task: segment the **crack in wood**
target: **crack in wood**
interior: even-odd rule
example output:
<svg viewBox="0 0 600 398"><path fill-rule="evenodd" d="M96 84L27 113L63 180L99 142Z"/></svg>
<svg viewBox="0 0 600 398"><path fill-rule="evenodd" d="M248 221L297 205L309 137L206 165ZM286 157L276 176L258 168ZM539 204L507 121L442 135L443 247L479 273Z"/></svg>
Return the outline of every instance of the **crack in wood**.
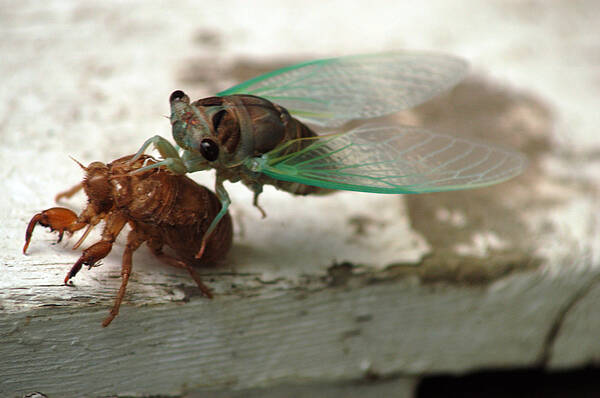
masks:
<svg viewBox="0 0 600 398"><path fill-rule="evenodd" d="M548 331L545 337L540 354L537 361L539 367L543 369L547 367L551 358L553 349L559 334L569 313L590 291L594 285L600 281L600 273L597 273L572 296L559 311Z"/></svg>

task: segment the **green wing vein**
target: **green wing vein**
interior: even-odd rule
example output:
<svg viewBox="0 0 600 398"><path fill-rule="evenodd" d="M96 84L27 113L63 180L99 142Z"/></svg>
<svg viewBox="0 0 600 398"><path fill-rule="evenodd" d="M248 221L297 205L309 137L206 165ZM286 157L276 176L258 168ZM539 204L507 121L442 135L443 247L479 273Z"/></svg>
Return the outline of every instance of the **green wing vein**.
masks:
<svg viewBox="0 0 600 398"><path fill-rule="evenodd" d="M507 180L521 173L526 167L526 158L518 152L476 141L432 132L418 127L372 123L368 123L344 133L331 136L324 136L295 153L277 157L277 149L265 155L265 160L260 171L273 178L327 188L382 193L421 193L465 189L488 186Z"/></svg>
<svg viewBox="0 0 600 398"><path fill-rule="evenodd" d="M447 55L430 53L412 52L387 53L341 57L308 62L280 69L258 77L219 93L217 95L250 94L260 96L270 100L286 108L293 115L305 122L326 127L338 127L350 120L377 117L413 107L452 87L462 79L467 70L467 64L461 59Z"/></svg>

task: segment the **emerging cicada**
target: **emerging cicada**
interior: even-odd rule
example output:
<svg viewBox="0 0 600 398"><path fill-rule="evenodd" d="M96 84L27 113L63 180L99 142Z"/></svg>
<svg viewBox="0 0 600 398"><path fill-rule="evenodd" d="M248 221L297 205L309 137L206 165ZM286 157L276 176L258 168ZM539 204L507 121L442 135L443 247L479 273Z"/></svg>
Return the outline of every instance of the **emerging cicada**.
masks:
<svg viewBox="0 0 600 398"><path fill-rule="evenodd" d="M291 193L304 195L330 189L399 194L446 191L483 187L501 182L520 174L526 166L526 158L519 153L487 144L428 131L422 128L381 122L366 122L358 127L342 128L349 120L373 118L415 106L458 83L466 73L467 65L463 60L449 55L409 52L400 52L324 59L291 66L260 76L210 97L191 102L186 94L178 90L170 95L172 134L182 153L159 135L146 141L135 157L140 156L147 147L154 144L164 159L160 162L141 169L164 165L174 172L183 174L212 168L216 170L216 192L222 204L221 211L213 221L204 239L212 232L230 204L229 196L223 186L224 181L241 181L254 191L254 205L258 207L258 198L265 183Z"/></svg>

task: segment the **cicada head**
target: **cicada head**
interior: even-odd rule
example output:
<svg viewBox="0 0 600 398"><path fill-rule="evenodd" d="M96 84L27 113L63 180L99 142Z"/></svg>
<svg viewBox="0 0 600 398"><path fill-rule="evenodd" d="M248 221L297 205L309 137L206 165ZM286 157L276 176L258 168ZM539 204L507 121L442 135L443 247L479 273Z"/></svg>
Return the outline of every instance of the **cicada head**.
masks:
<svg viewBox="0 0 600 398"><path fill-rule="evenodd" d="M222 164L227 164L231 158L229 145L226 139L230 134L223 134L222 130L224 126L220 126L222 120L227 113L221 99L217 97L213 97L216 101L205 103L211 98L198 101L190 104L190 99L183 91L177 90L170 95L172 133L175 141L181 148L195 154L201 155L201 157L195 157L195 165L196 169L215 167L215 162ZM205 167L201 167L200 163L206 163Z"/></svg>
<svg viewBox="0 0 600 398"><path fill-rule="evenodd" d="M114 200L112 194L112 187L109 176L109 167L105 164L101 162L93 162L87 167L81 166L84 170L86 174L82 184L88 198L89 204L94 208L97 213L104 213L109 211L114 205Z"/></svg>

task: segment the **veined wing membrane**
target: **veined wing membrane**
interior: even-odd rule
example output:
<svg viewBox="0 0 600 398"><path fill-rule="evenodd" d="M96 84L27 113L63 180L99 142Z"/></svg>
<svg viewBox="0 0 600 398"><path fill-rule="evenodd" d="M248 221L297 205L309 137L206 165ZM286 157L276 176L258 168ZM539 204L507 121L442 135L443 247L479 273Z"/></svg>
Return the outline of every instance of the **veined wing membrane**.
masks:
<svg viewBox="0 0 600 398"><path fill-rule="evenodd" d="M418 127L373 123L369 123L344 133L321 136L302 150L289 155L278 156L278 148L266 154L260 171L277 179L334 189L381 193L420 193L468 189L496 184L520 174L526 167L526 158L518 152L479 142L431 132Z"/></svg>
<svg viewBox="0 0 600 398"><path fill-rule="evenodd" d="M440 54L412 52L396 52L379 54L351 56L312 61L280 69L255 78L217 94L221 96L236 94L251 94L265 98L286 108L291 114L305 122L328 127L338 127L350 120L377 117L415 106L448 89L458 83L464 76L467 70L466 62L456 57Z"/></svg>

